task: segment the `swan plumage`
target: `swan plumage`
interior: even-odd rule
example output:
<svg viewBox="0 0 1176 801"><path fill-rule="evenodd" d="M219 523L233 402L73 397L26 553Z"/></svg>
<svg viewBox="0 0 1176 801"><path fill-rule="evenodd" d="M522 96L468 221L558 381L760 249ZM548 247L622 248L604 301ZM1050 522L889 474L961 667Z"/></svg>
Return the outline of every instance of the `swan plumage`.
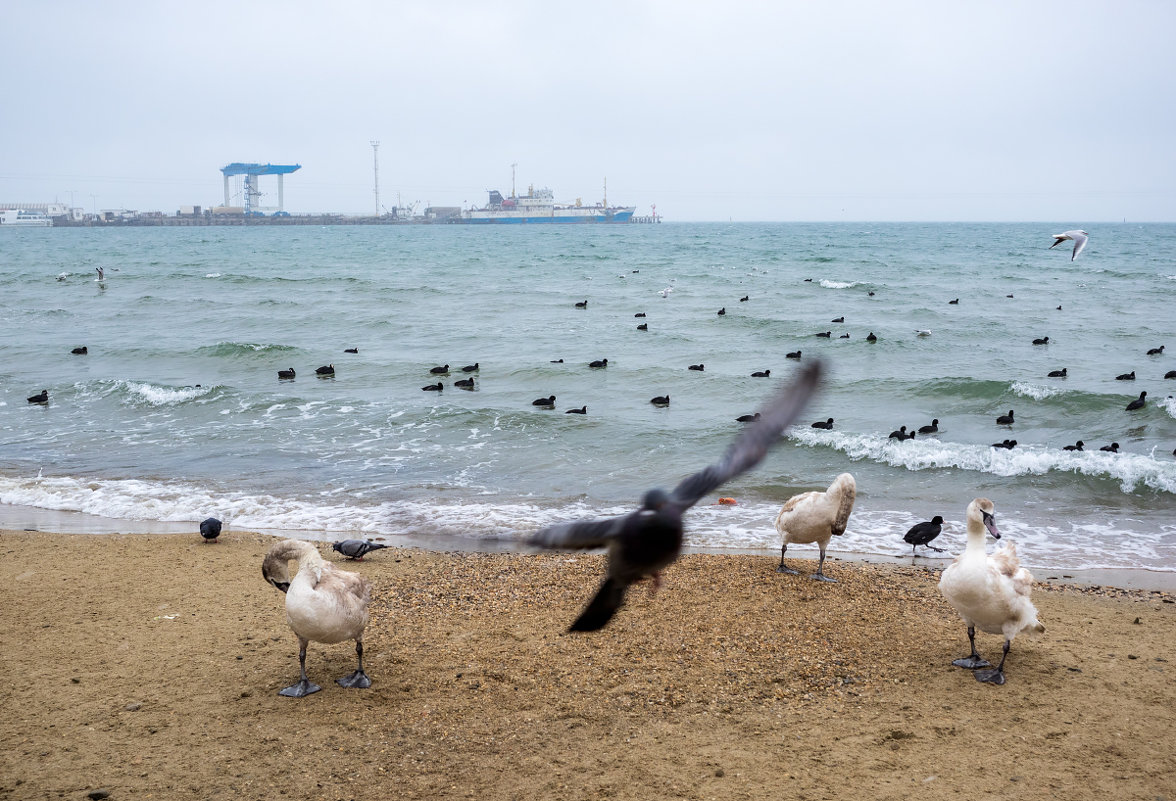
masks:
<svg viewBox="0 0 1176 801"><path fill-rule="evenodd" d="M290 697L302 697L322 689L308 680L305 667L306 649L310 641L331 644L355 639L358 665L354 673L337 681L342 687L367 688L372 682L363 670L363 634L369 619L368 607L371 599L371 585L364 576L337 568L325 560L312 544L297 540L283 540L272 546L264 559L262 569L264 579L285 593L286 621L299 641L300 681L278 693ZM289 576L288 563L297 559L298 570L292 581Z"/></svg>
<svg viewBox="0 0 1176 801"><path fill-rule="evenodd" d="M1007 543L990 556L985 549L985 531L1000 539L1000 534L995 523L993 502L985 498L975 498L967 508L967 544L965 549L942 574L938 587L944 597L961 616L967 625L971 651L969 656L953 661L954 665L974 670L975 680L987 683L1004 684L1003 665L1012 641L1019 633L1042 633L1045 627L1037 620L1037 610L1029 598L1034 576L1019 564L1015 544ZM990 663L980 657L975 648L975 629L1004 636L1001 663L991 670Z"/></svg>
<svg viewBox="0 0 1176 801"><path fill-rule="evenodd" d="M836 477L828 489L824 491L811 491L793 496L786 502L776 518L775 527L782 536L781 561L776 572L794 574L798 572L784 566L784 557L788 543L817 543L820 551L817 571L812 575L813 579L832 582L836 580L824 575L822 569L828 543L832 536L844 533L856 496L856 481L850 473L842 473Z"/></svg>

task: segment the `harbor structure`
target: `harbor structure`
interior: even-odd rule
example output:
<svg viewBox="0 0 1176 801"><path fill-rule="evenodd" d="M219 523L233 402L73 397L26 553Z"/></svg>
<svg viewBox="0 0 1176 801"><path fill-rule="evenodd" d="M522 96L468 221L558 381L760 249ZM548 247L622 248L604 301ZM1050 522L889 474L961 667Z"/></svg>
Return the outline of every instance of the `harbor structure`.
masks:
<svg viewBox="0 0 1176 801"><path fill-rule="evenodd" d="M284 203L284 175L300 170L301 164L284 165L249 163L233 163L221 168L224 178L224 208L231 208L230 185L230 177L245 175L243 213L247 216L262 216L265 210L273 210L277 216L285 216ZM259 203L262 194L258 187L258 178L263 175L276 175L278 180L278 203L276 209L270 207L263 210Z"/></svg>

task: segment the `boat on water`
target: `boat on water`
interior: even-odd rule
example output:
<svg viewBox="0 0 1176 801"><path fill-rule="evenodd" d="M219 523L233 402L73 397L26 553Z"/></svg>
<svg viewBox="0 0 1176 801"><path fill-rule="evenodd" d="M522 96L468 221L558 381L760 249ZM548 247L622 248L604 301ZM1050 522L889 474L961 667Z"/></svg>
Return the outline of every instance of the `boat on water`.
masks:
<svg viewBox="0 0 1176 801"><path fill-rule="evenodd" d="M486 207L463 210L460 216L452 218L453 222L467 224L554 223L625 223L630 222L636 207L608 206L606 201L593 205L584 205L578 200L573 204L555 204L553 192L547 188L537 190L530 186L526 195L505 197L497 190L489 190L489 199Z"/></svg>
<svg viewBox="0 0 1176 801"><path fill-rule="evenodd" d="M22 209L6 209L0 211L0 226L7 227L52 227L52 219L42 212L36 211L26 211Z"/></svg>

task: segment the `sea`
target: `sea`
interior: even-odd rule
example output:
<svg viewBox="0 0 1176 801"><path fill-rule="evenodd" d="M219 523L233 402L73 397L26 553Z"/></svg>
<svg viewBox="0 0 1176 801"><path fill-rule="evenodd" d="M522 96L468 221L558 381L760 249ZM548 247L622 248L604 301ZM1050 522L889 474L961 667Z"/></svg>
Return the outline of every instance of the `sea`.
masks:
<svg viewBox="0 0 1176 801"><path fill-rule="evenodd" d="M156 531L192 536L201 520L214 515L229 527L324 540L352 537L446 549L511 549L542 525L630 512L648 487L671 487L721 457L749 415L786 382L798 363L821 359L828 377L803 416L759 466L699 503L685 517L690 548L778 554L774 517L790 495L825 488L841 471L854 474L859 494L848 529L829 552L900 557L913 553L901 536L914 524L940 514L947 522L937 544L950 556L964 545L964 509L978 495L994 500L999 529L1033 568L1176 570L1176 380L1164 378L1176 365L1176 224L1088 223L1089 245L1072 261L1069 241L1051 250L1052 234L1080 226L1073 223L668 223L639 225L466 227L457 225L16 229L0 230L0 526L81 532ZM939 432L899 442L889 432L932 423ZM816 557L814 546L791 546L788 557ZM1124 409L1145 391L1144 409ZM26 402L45 388L48 404ZM554 409L531 405L554 394ZM832 417L831 431L809 426ZM1013 425L995 422L1013 409Z"/></svg>

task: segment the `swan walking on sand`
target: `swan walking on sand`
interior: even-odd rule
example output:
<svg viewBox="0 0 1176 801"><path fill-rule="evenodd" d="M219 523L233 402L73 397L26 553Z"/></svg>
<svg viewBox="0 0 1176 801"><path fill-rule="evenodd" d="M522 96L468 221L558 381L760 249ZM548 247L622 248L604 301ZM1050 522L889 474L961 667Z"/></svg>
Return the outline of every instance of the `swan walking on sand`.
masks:
<svg viewBox="0 0 1176 801"><path fill-rule="evenodd" d="M822 573L828 543L833 535L843 535L856 498L856 481L850 473L843 473L837 476L826 491L811 491L794 496L786 502L777 517L775 527L783 537L780 563L776 572L795 575L799 572L785 566L784 561L787 545L791 543L806 544L816 542L820 550L817 571L810 577L817 581L836 582Z"/></svg>
<svg viewBox="0 0 1176 801"><path fill-rule="evenodd" d="M1003 666L1013 639L1020 633L1040 633L1046 629L1037 619L1037 611L1029 598L1033 580L1029 570L1020 567L1014 543L1008 543L990 556L985 551L985 530L999 540L1001 536L995 524L993 502L984 498L977 498L967 507L967 544L965 549L943 573L939 585L942 594L966 622L971 649L970 655L953 661L953 665L974 670L975 680L986 683L1005 684ZM1004 635L1004 641L1001 662L995 669L977 669L990 667L990 663L979 656L974 645L976 628L988 633Z"/></svg>
<svg viewBox="0 0 1176 801"><path fill-rule="evenodd" d="M325 561L313 545L297 540L284 540L271 547L263 562L263 577L286 595L285 602L287 622L299 641L300 682L280 690L280 696L303 697L322 689L308 680L305 665L307 645L311 641L329 644L355 639L358 664L355 672L336 681L340 686L351 688L369 688L372 682L363 670L363 634L369 619L368 606L370 602L371 586L367 579L360 575L339 569ZM290 560L298 560L298 570L293 580L289 579L288 564Z"/></svg>

